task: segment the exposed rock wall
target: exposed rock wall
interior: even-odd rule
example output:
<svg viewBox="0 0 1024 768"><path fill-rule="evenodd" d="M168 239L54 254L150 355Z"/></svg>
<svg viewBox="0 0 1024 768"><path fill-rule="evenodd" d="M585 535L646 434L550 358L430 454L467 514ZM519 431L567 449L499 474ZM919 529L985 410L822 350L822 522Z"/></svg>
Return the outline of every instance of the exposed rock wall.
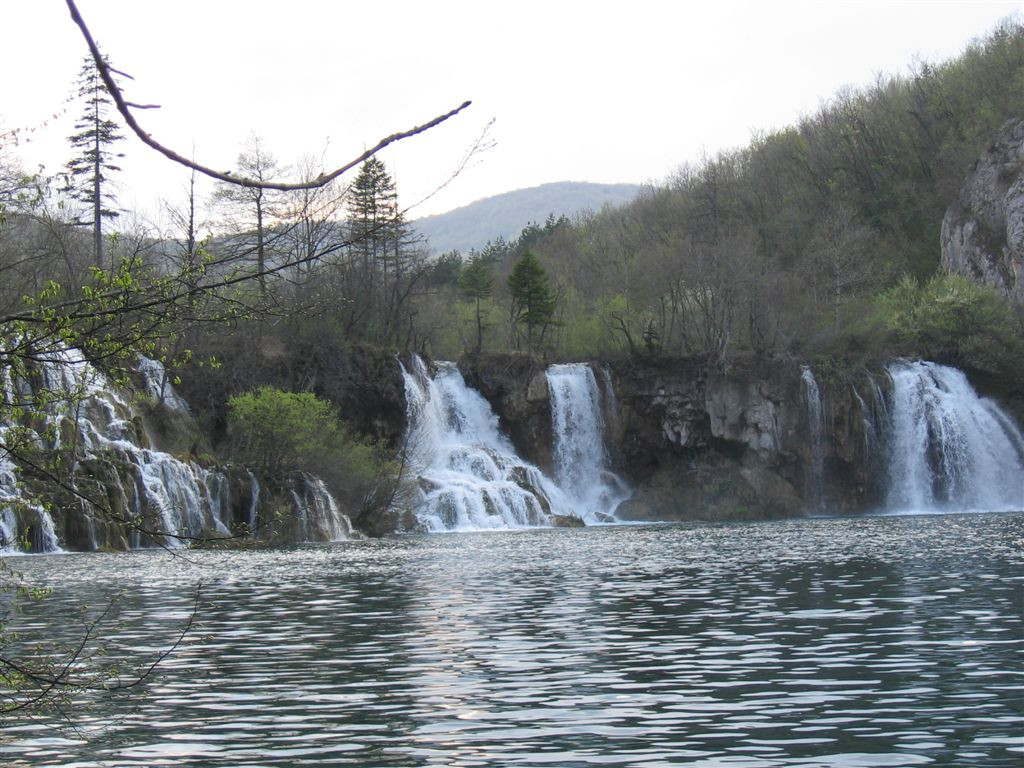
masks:
<svg viewBox="0 0 1024 768"><path fill-rule="evenodd" d="M634 497L619 508L620 518L639 520L671 520L692 518L739 519L796 515L815 508L808 479L813 466L823 467L823 501L829 509L852 511L871 508L880 498L880 477L876 465L883 453L874 429L882 388L865 370L822 381L824 442L814 448L801 388L801 368L795 364L762 364L726 375L711 370L699 360L673 359L669 360L630 360L597 365L612 385L617 409L615 418L606 418L606 442L615 469L634 487ZM519 452L541 466L550 461L551 427L543 370L521 358L483 355L465 359L459 364L467 381L488 399Z"/></svg>
<svg viewBox="0 0 1024 768"><path fill-rule="evenodd" d="M1024 281L1020 280L1024 251L1024 120L1012 120L1002 128L986 152L978 159L965 181L956 199L948 208L942 223L941 238L942 266L949 272L965 276L996 289L1020 306L1024 306Z"/></svg>

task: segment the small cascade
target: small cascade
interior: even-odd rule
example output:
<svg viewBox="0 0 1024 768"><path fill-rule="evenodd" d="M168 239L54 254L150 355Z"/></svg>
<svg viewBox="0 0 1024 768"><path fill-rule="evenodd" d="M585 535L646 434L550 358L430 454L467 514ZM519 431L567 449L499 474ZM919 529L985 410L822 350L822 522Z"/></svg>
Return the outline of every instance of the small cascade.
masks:
<svg viewBox="0 0 1024 768"><path fill-rule="evenodd" d="M62 551L52 517L44 507L27 498L19 480L16 466L5 449L8 426L0 425L0 554L14 554L27 551L38 552L55 552ZM11 392L7 391L5 395L10 396Z"/></svg>
<svg viewBox="0 0 1024 768"><path fill-rule="evenodd" d="M887 506L890 511L1024 510L1024 437L1010 418L991 400L979 397L960 370L926 362L897 362L888 367L892 383L888 449L890 473Z"/></svg>
<svg viewBox="0 0 1024 768"><path fill-rule="evenodd" d="M607 364L601 366L600 370L602 378L604 401L604 407L603 412L605 416L606 426L610 427L613 431L618 428L619 409L614 388L611 372Z"/></svg>
<svg viewBox="0 0 1024 768"><path fill-rule="evenodd" d="M171 383L162 362L140 355L137 365L137 369L142 377L146 393L155 400L162 403L170 409L180 413L187 414L191 412L187 402L177 394Z"/></svg>
<svg viewBox="0 0 1024 768"><path fill-rule="evenodd" d="M337 541L351 539L353 535L353 529L350 519L341 512L335 500L321 479L304 472L297 483L293 481L291 495L296 511L297 524L296 541Z"/></svg>
<svg viewBox="0 0 1024 768"><path fill-rule="evenodd" d="M825 448L824 431L824 409L819 387L810 366L801 366L802 397L804 406L809 438L810 461L805 479L805 496L808 500L810 508L816 512L822 511L824 503L824 452Z"/></svg>
<svg viewBox="0 0 1024 768"><path fill-rule="evenodd" d="M600 391L589 364L551 365L546 372L551 400L552 430L554 441L553 452L557 484L570 499L578 515L588 524L615 521L614 510L630 494L625 484L608 469L608 458L604 443L604 423L602 417Z"/></svg>
<svg viewBox="0 0 1024 768"><path fill-rule="evenodd" d="M43 415L47 428L35 436L39 444L51 450L69 451L74 461L70 484L82 494L77 523L83 540L95 548L106 541L97 531L98 525L119 525L101 510L94 510L87 498L108 498L123 518L142 520L142 529L158 533L140 537L137 529L130 530L129 547L155 543L173 547L182 545L181 537L229 534L229 483L224 475L148 447L149 440L131 403L104 375L70 349L49 352L39 371L45 390L55 396ZM32 509L17 481L12 463L5 458L1 472L0 504L4 504L4 532L13 517L24 530ZM36 540L31 542L33 551L50 551L59 547L53 521L42 508L37 508L38 525L27 524ZM162 382L164 402L176 408L186 407L169 386ZM148 361L143 376L149 382L163 368L155 361ZM31 399L34 395L28 390L19 393L22 398ZM15 500L21 512L8 513ZM18 389L13 385L4 387L8 395Z"/></svg>
<svg viewBox="0 0 1024 768"><path fill-rule="evenodd" d="M0 554L15 554L27 551L40 552L59 552L61 548L52 518L46 509L39 505L25 499L16 474L16 467L5 455L0 460Z"/></svg>
<svg viewBox="0 0 1024 768"><path fill-rule="evenodd" d="M255 538L257 535L258 517L258 513L260 501L261 489L260 485L256 477L252 472L247 470L250 483L250 502L248 512L247 526L251 536Z"/></svg>
<svg viewBox="0 0 1024 768"><path fill-rule="evenodd" d="M883 455L888 433L888 426L890 422L888 406L885 394L876 377L872 373L867 373L866 377L869 388L867 395L869 402L857 395L859 401L861 405L864 422L865 452L866 457Z"/></svg>

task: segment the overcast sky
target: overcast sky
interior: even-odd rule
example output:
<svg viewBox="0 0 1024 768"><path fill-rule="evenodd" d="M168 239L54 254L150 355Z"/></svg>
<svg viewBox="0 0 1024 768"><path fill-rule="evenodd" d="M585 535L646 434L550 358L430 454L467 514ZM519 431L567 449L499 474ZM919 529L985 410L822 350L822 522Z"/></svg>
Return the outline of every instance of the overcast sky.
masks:
<svg viewBox="0 0 1024 768"><path fill-rule="evenodd" d="M137 114L142 125L159 140L206 164L228 171L247 137L257 133L280 162L293 163L304 154L323 155L325 167L337 167L390 133L416 125L471 98L474 106L451 121L384 154L405 205L418 202L446 180L487 125L494 147L477 155L456 180L411 212L416 216L448 210L489 195L552 181L658 182L682 163L747 143L754 133L788 125L813 112L844 85L863 86L880 73L904 73L915 59L934 61L957 55L971 39L989 32L1001 19L1024 10L1023 0L840 2L682 2L678 0L463 2L432 0L352 3L312 0L79 0L80 10L114 65L135 77L125 90L130 100L163 106ZM62 0L7 0L0 36L0 65L5 73L0 111L0 130L18 128L24 140L14 151L27 167L58 171L69 156L66 138L78 106L66 104L86 50ZM133 140L126 142L119 198L123 206L155 212L159 198L181 199L188 174Z"/></svg>

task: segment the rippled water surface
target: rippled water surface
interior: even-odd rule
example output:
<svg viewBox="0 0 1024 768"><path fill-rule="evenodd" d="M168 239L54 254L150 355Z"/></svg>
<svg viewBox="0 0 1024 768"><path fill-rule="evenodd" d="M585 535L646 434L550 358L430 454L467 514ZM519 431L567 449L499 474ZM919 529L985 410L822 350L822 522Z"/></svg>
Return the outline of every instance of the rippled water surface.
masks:
<svg viewBox="0 0 1024 768"><path fill-rule="evenodd" d="M730 766L1021 766L1024 756L1024 514L792 520L763 524L623 527L415 537L279 551L190 553L187 560L160 552L31 557L15 563L35 583L52 584L56 591L18 619L22 640L79 637L81 603L100 608L117 594L106 632L112 657L131 650L136 660L171 644L192 609L196 583L202 583L196 629L139 690L80 701L67 713L71 726L8 717L0 734L0 758L15 766Z"/></svg>

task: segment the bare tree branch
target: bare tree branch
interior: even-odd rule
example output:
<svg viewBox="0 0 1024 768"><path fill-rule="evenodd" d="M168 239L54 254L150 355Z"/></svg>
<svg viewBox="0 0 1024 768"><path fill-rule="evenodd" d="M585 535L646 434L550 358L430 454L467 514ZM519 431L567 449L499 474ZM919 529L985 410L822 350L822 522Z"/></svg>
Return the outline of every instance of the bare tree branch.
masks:
<svg viewBox="0 0 1024 768"><path fill-rule="evenodd" d="M174 162L223 182L245 187L283 191L292 191L322 187L368 159L392 143L420 134L442 123L470 106L471 101L466 101L458 107L423 124L386 137L354 159L332 171L323 173L309 181L293 183L262 181L250 178L238 177L203 166L159 143L143 130L134 117L119 87L114 80L112 74L79 11L74 0L65 1L74 22L79 28L87 44L98 71L119 112L129 127L141 141Z"/></svg>

